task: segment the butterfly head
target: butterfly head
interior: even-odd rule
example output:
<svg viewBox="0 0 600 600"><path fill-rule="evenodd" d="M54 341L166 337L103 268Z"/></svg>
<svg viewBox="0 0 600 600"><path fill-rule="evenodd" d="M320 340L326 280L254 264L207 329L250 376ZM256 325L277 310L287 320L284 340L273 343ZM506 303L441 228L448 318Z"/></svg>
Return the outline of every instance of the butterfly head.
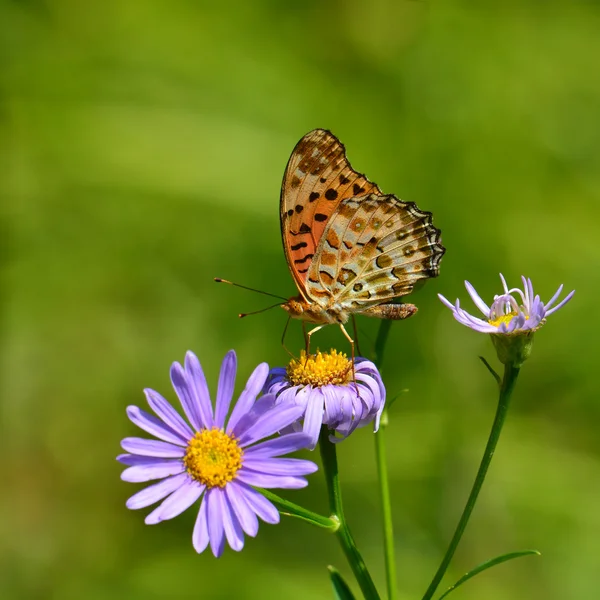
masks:
<svg viewBox="0 0 600 600"><path fill-rule="evenodd" d="M307 302L302 296L297 296L291 298L281 306L291 317L312 323L318 324L345 323L348 319L348 315L337 307L332 306L324 307L316 303Z"/></svg>

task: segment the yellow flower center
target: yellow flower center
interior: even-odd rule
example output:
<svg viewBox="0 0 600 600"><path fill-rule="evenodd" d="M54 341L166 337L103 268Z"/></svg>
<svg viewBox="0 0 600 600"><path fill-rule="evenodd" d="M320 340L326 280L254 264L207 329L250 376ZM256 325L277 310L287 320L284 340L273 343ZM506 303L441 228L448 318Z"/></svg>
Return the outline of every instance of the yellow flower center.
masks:
<svg viewBox="0 0 600 600"><path fill-rule="evenodd" d="M286 370L288 380L294 385L311 385L315 387L331 384L335 385L348 384L352 379L352 366L351 361L343 354L333 349L328 353L322 353L319 351L314 355L307 356L304 350L301 351L300 358L291 360Z"/></svg>
<svg viewBox="0 0 600 600"><path fill-rule="evenodd" d="M513 318L513 317L517 316L517 312L513 311L507 314L499 316L495 319L487 321L492 325L498 327L502 323L509 324ZM526 314L526 319L530 319L529 318Z"/></svg>
<svg viewBox="0 0 600 600"><path fill-rule="evenodd" d="M184 458L184 463L190 476L208 488L217 487L224 488L228 482L233 480L237 472L242 466L243 451L239 446L235 438L216 428L211 429L205 429L195 434L188 444Z"/></svg>

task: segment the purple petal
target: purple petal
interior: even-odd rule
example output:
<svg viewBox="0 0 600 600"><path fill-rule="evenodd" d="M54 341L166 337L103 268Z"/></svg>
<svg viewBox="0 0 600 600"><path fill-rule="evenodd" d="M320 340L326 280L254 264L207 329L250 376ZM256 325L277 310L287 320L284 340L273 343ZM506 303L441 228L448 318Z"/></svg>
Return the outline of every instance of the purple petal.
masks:
<svg viewBox="0 0 600 600"><path fill-rule="evenodd" d="M200 509L194 527L192 540L194 549L198 553L202 553L207 547L209 542L206 495L205 495L201 502Z"/></svg>
<svg viewBox="0 0 600 600"><path fill-rule="evenodd" d="M209 391L204 374L198 359L192 351L187 351L185 359L185 372L188 378L190 387L201 421L206 424L207 429L213 427L213 411Z"/></svg>
<svg viewBox="0 0 600 600"><path fill-rule="evenodd" d="M308 449L314 449L318 441L320 430L323 424L324 410L324 396L320 393L317 394L311 393L309 398L304 416L303 432L311 438L311 444Z"/></svg>
<svg viewBox="0 0 600 600"><path fill-rule="evenodd" d="M116 460L123 464L130 466L134 466L140 464L146 464L150 460L157 460L143 456L132 454L121 454L117 456Z"/></svg>
<svg viewBox="0 0 600 600"><path fill-rule="evenodd" d="M232 507L229 502L225 490L222 490L221 498L224 529L227 541L232 549L237 552L241 551L244 545L244 539L243 530Z"/></svg>
<svg viewBox="0 0 600 600"><path fill-rule="evenodd" d="M575 292L575 290L573 290L555 307L547 311L546 316L552 314L558 310L568 302L570 301L573 296ZM546 305L546 308L548 308L548 305Z"/></svg>
<svg viewBox="0 0 600 600"><path fill-rule="evenodd" d="M442 302L444 304L453 311L454 311L454 305L446 299L443 295L438 293L438 297Z"/></svg>
<svg viewBox="0 0 600 600"><path fill-rule="evenodd" d="M245 388L241 394L233 409L227 425L227 433L234 431L237 424L242 417L249 412L256 400L256 398L262 389L269 373L269 368L267 363L261 363L255 369L248 380Z"/></svg>
<svg viewBox="0 0 600 600"><path fill-rule="evenodd" d="M182 458L185 454L185 449L166 442L135 437L129 437L121 440L121 447L128 452L140 455L168 458Z"/></svg>
<svg viewBox="0 0 600 600"><path fill-rule="evenodd" d="M219 557L223 553L225 545L224 529L223 524L223 510L221 500L221 496L222 490L216 486L207 491L204 501L208 504L207 509L208 531L211 549L215 557Z"/></svg>
<svg viewBox="0 0 600 600"><path fill-rule="evenodd" d="M243 467L237 474L238 480L249 485L264 488L296 489L306 487L307 483L305 479L299 477L270 475L254 471Z"/></svg>
<svg viewBox="0 0 600 600"><path fill-rule="evenodd" d="M138 407L132 405L127 407L126 411L129 419L137 426L147 432L164 441L181 446L186 446L187 440L178 435L178 434L156 417L144 411Z"/></svg>
<svg viewBox="0 0 600 600"><path fill-rule="evenodd" d="M265 441L250 447L246 448L244 452L246 457L259 458L268 458L275 457L291 453L308 447L311 441L309 437L303 433L292 433Z"/></svg>
<svg viewBox="0 0 600 600"><path fill-rule="evenodd" d="M509 291L509 287L508 289L507 283L502 273L499 274L503 287L504 294L507 294Z"/></svg>
<svg viewBox="0 0 600 600"><path fill-rule="evenodd" d="M200 410L200 405L196 398L194 391L183 368L179 363L175 362L172 366L170 372L171 381L186 415L193 428L197 431L212 427L212 418L210 422L205 421Z"/></svg>
<svg viewBox="0 0 600 600"><path fill-rule="evenodd" d="M193 504L201 496L206 487L188 477L186 481L176 490L158 507L145 518L145 523L150 525L174 518L183 512Z"/></svg>
<svg viewBox="0 0 600 600"><path fill-rule="evenodd" d="M280 515L276 507L266 498L263 495L247 485L240 483L239 486L240 490L250 507L260 519L269 524L277 524L280 520Z"/></svg>
<svg viewBox="0 0 600 600"><path fill-rule="evenodd" d="M244 491L236 481L231 481L225 488L225 493L232 509L235 513L245 533L251 537L255 537L258 531L259 524L256 514L250 507L246 498Z"/></svg>
<svg viewBox="0 0 600 600"><path fill-rule="evenodd" d="M182 418L166 399L162 397L159 393L147 387L144 391L148 403L151 408L170 429L177 433L183 440L188 440L193 436L193 432L189 426Z"/></svg>
<svg viewBox="0 0 600 600"><path fill-rule="evenodd" d="M274 394L266 394L259 398L254 404L248 412L241 416L236 425L235 428L228 427L228 433L231 433L239 439L244 433L244 432L257 423L262 417L280 403L278 399Z"/></svg>
<svg viewBox="0 0 600 600"><path fill-rule="evenodd" d="M313 473L318 470L318 466L314 463L310 461L292 458L257 458L246 456L244 459L244 468L248 468L261 473L278 476L282 475L301 476Z"/></svg>
<svg viewBox="0 0 600 600"><path fill-rule="evenodd" d="M233 395L237 366L236 353L232 350L225 355L221 368L217 391L214 425L219 428L224 428L225 421Z"/></svg>
<svg viewBox="0 0 600 600"><path fill-rule="evenodd" d="M127 508L134 510L146 507L161 500L185 483L189 478L188 473L183 473L161 481L161 482L146 487L129 498L126 503Z"/></svg>
<svg viewBox="0 0 600 600"><path fill-rule="evenodd" d="M470 282L465 281L465 286L472 300L478 309L483 313L486 318L488 318L490 314L490 307L483 301Z"/></svg>
<svg viewBox="0 0 600 600"><path fill-rule="evenodd" d="M239 436L238 443L242 448L257 441L272 435L301 417L304 409L302 407L291 405L278 405L264 415Z"/></svg>
<svg viewBox="0 0 600 600"><path fill-rule="evenodd" d="M157 479L160 479L183 472L186 468L180 459L170 459L164 460L151 457L144 457L146 460L145 464L139 464L128 468L123 471L121 475L121 480L129 482L144 482Z"/></svg>

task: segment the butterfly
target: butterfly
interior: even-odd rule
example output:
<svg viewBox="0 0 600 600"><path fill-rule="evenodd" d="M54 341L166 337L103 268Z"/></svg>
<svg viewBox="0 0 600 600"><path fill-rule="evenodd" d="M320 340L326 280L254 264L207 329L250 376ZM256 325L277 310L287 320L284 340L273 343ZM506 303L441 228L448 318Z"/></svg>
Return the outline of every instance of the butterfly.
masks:
<svg viewBox="0 0 600 600"><path fill-rule="evenodd" d="M288 265L299 293L281 305L290 316L317 325L307 335L307 348L312 334L327 324L338 323L354 350L354 342L343 325L355 314L385 319L404 319L414 314L418 308L412 304L392 303L393 299L410 294L417 282L437 276L445 249L441 243L441 232L433 226L431 213L422 211L412 202L403 202L393 195L383 193L377 185L352 168L346 156L345 147L330 131L317 128L304 136L295 147L287 165L282 184L280 202L280 219L282 239Z"/></svg>

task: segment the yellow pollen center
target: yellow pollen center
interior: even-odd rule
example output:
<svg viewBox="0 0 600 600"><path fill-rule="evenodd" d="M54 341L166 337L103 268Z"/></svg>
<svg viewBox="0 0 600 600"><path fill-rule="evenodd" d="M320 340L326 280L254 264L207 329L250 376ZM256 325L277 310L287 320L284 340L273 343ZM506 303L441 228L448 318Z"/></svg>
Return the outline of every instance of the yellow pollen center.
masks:
<svg viewBox="0 0 600 600"><path fill-rule="evenodd" d="M500 316L495 319L487 321L492 325L498 327L502 323L509 324L513 318L513 317L517 316L518 312L511 311L510 313ZM526 314L526 319L530 319L529 318Z"/></svg>
<svg viewBox="0 0 600 600"><path fill-rule="evenodd" d="M337 385L349 383L352 379L352 374L351 361L343 354L333 349L328 353L322 353L319 351L314 355L307 356L304 350L301 351L300 358L291 360L286 370L288 380L294 385L311 385L316 387L330 384Z"/></svg>
<svg viewBox="0 0 600 600"><path fill-rule="evenodd" d="M242 460L243 452L234 437L217 428L205 429L195 434L188 444L184 458L184 463L189 475L209 488L216 487L224 488L228 482L233 480L237 472L242 466Z"/></svg>

